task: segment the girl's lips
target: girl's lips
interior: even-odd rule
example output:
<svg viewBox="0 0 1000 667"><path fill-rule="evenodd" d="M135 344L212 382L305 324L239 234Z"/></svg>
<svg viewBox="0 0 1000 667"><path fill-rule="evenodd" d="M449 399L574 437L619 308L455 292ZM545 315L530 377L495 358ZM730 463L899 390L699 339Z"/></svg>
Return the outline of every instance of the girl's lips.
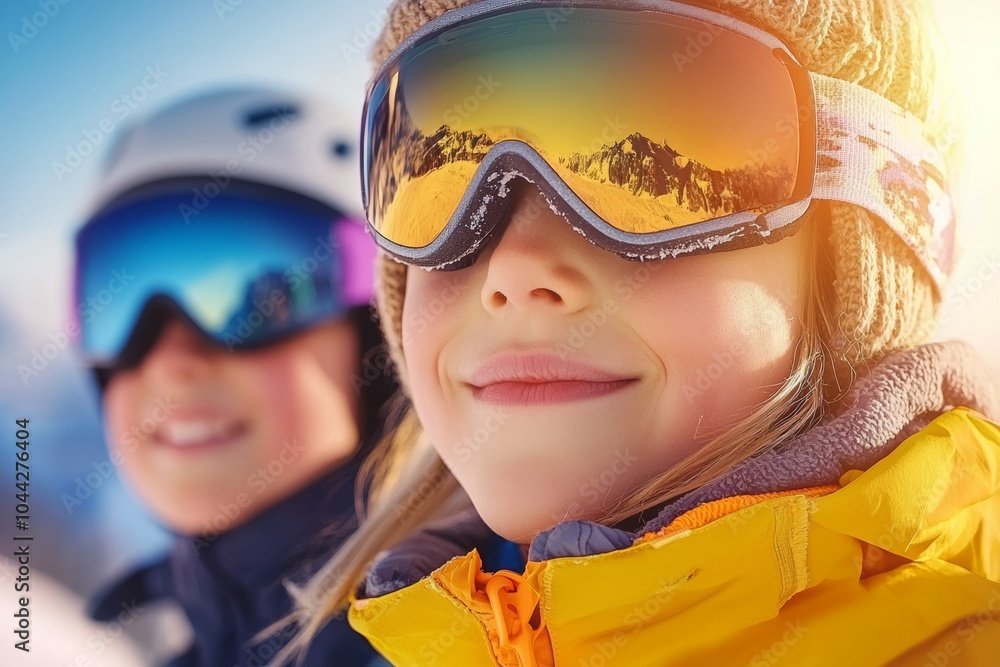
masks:
<svg viewBox="0 0 1000 667"><path fill-rule="evenodd" d="M637 378L602 382L580 381L566 381L562 380L543 382L499 382L490 384L483 387L471 386L473 395L476 399L484 402L506 406L525 406L558 403L596 398L617 392L627 388L638 382Z"/></svg>
<svg viewBox="0 0 1000 667"><path fill-rule="evenodd" d="M167 421L160 425L153 434L152 443L185 453L194 453L225 446L234 443L248 432L248 424L244 421L225 418L212 418L178 419L174 418Z"/></svg>
<svg viewBox="0 0 1000 667"><path fill-rule="evenodd" d="M476 400L504 405L534 405L582 400L600 397L622 390L638 382L638 378L608 371L583 363L566 360L552 354L504 354L488 358L467 381Z"/></svg>

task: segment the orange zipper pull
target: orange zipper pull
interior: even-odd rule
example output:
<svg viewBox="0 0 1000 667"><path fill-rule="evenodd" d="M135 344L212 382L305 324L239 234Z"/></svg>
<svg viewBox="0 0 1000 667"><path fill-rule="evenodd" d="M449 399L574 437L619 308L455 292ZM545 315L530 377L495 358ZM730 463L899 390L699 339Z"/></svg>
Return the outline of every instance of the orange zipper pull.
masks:
<svg viewBox="0 0 1000 667"><path fill-rule="evenodd" d="M521 575L507 570L501 570L490 577L486 584L485 591L489 600L496 624L500 647L513 651L517 657L520 667L539 667L534 649L534 638L543 628L532 628L530 622L538 603L538 596L529 586L521 586L525 581Z"/></svg>

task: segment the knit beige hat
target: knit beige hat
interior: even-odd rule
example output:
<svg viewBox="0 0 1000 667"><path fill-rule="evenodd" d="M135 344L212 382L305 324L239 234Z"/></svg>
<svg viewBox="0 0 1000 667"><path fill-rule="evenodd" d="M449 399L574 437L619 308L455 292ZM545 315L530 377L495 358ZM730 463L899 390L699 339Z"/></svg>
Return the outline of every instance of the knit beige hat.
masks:
<svg viewBox="0 0 1000 667"><path fill-rule="evenodd" d="M953 130L942 79L938 71L942 47L928 4L919 0L692 0L687 3L715 9L758 26L784 40L807 70L856 83L888 98L923 120L942 151L949 151ZM848 378L855 366L875 362L892 351L925 342L933 332L940 299L933 282L909 248L890 229L869 212L849 204L821 202L807 213L825 234L831 268L825 298L833 301L826 310L836 315L830 331L823 332L824 342L833 354L837 378ZM403 389L408 392L401 326L407 267L383 255L379 260L375 289L382 326ZM419 27L450 10L478 0L395 0L389 9L387 23L370 57L377 69L393 49Z"/></svg>

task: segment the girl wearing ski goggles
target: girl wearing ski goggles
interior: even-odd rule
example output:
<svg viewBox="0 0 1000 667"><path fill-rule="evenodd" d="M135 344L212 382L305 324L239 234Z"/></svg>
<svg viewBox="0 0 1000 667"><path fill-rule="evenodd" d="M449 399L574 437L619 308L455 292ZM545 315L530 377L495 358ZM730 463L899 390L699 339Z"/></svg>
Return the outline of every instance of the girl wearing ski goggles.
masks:
<svg viewBox="0 0 1000 667"><path fill-rule="evenodd" d="M1000 571L987 555L1000 547L1000 534L987 517L1000 498L993 465L1000 445L996 392L962 344L925 345L953 258L955 228L941 138L945 108L933 73L933 37L925 8L905 3L618 0L603 2L396 0L376 52L362 129L362 179L367 215L383 255L377 286L382 325L414 410L388 444L409 457L386 477L365 524L304 589L296 591L303 634L280 657L287 658L339 609L394 664L539 666L737 664L923 664L927 654L951 642L1000 589ZM525 570L491 572L444 518L466 494L490 528L525 547ZM992 632L954 660L971 666L1000 650L1000 632Z"/></svg>
<svg viewBox="0 0 1000 667"><path fill-rule="evenodd" d="M804 69L782 42L762 30L689 6L652 1L569 7L560 12L536 3L476 3L454 12L435 32L414 33L375 75L363 119L363 193L368 216L382 249L406 264L447 269L467 267L505 219L508 183L517 176L535 183L549 201L591 242L626 259L645 260L748 247L794 234L812 200L849 202L882 216L939 280L951 269L952 213L944 179L945 162L918 119L883 97L843 81ZM477 85L486 74L491 85L484 94Z"/></svg>
<svg viewBox="0 0 1000 667"><path fill-rule="evenodd" d="M337 546L356 524L356 477L382 428L382 408L395 389L378 354L382 341L371 314L371 265L376 250L358 217L359 199L354 178L352 127L320 101L274 89L220 89L184 99L134 124L119 138L100 183L94 210L76 236L74 299L79 352L99 380L109 455L125 483L153 517L173 534L172 548L156 563L146 563L100 592L90 605L93 618L111 622L123 607L169 598L182 608L192 627L191 643L171 665L256 665L282 642L253 646L253 634L286 613L291 605L282 581L300 571L307 549ZM303 665L327 664L331 657L350 665L385 664L344 622L328 626ZM268 145L250 160L239 149L257 140Z"/></svg>

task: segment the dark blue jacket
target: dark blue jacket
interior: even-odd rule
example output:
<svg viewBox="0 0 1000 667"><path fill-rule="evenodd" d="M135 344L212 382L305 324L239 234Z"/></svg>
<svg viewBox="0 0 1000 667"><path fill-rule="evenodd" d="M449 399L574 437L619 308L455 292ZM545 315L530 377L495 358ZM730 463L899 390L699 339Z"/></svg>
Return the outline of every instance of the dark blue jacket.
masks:
<svg viewBox="0 0 1000 667"><path fill-rule="evenodd" d="M193 627L194 641L188 650L167 664L171 667L263 667L291 636L291 631L254 646L249 642L256 633L289 612L291 604L282 580L303 581L356 527L354 499L355 480L361 460L360 456L232 530L218 535L197 537L178 536L171 550L160 560L130 573L92 601L90 613L93 618L106 621L115 618L126 604L138 605L170 597L180 604ZM389 665L342 619L330 621L310 647L304 665L310 667Z"/></svg>

